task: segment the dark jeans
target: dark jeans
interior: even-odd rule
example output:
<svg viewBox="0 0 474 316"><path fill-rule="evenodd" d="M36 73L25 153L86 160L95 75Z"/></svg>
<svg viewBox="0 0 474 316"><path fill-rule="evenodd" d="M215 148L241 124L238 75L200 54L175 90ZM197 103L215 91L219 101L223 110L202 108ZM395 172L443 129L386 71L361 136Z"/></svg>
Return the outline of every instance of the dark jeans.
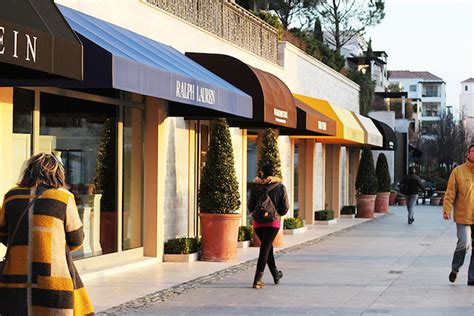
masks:
<svg viewBox="0 0 474 316"><path fill-rule="evenodd" d="M271 227L260 227L255 229L256 233L261 242L258 261L257 266L257 272L263 273L267 263L270 269L276 268L275 260L273 253L273 244L272 246L273 241L278 234L279 228Z"/></svg>
<svg viewBox="0 0 474 316"><path fill-rule="evenodd" d="M463 265L465 257L470 247L471 249L471 256L470 263L468 271L468 282L474 282L474 248L472 248L472 232L474 225L470 225L456 224L457 230L457 235L458 239L452 262L452 272L458 273L461 266Z"/></svg>

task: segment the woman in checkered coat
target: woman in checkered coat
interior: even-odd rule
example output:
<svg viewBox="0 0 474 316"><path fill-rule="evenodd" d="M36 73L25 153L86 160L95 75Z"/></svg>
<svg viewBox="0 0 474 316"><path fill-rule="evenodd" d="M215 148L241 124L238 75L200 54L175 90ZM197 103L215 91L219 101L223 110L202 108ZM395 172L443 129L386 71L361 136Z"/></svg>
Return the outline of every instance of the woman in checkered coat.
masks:
<svg viewBox="0 0 474 316"><path fill-rule="evenodd" d="M4 270L0 277L0 315L93 315L93 309L86 291L74 265L70 252L80 248L84 237L82 225L75 202L73 194L66 190L64 170L58 159L51 154L39 154L30 159L18 187L11 189L5 196L0 214L0 242L10 247ZM40 195L21 220L15 236L12 236L20 217L36 194Z"/></svg>

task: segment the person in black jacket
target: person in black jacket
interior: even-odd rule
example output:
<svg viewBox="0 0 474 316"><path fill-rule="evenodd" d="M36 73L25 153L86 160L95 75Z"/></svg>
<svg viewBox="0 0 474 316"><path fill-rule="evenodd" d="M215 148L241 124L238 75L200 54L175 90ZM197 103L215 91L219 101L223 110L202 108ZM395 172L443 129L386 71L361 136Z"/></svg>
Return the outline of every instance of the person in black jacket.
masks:
<svg viewBox="0 0 474 316"><path fill-rule="evenodd" d="M414 209L418 196L419 188L424 192L424 187L422 183L421 178L416 174L416 170L414 166L411 166L408 173L402 180L400 184L401 184L401 193L407 196L407 201L406 206L407 204L408 218L408 224L412 224L414 221Z"/></svg>
<svg viewBox="0 0 474 316"><path fill-rule="evenodd" d="M254 180L254 184L251 189L248 205L250 213L254 212L265 191L267 191L268 195L276 210L274 219L266 223L257 222L255 214L253 220L253 227L257 235L261 242L258 261L253 284L253 288L264 288L265 286L262 280L265 267L267 264L276 285L283 276L282 272L277 269L274 257L272 244L281 226L280 216L284 216L288 211L289 205L287 192L285 186L281 183L281 179L275 176L275 170L273 165L267 164L262 167L259 175Z"/></svg>

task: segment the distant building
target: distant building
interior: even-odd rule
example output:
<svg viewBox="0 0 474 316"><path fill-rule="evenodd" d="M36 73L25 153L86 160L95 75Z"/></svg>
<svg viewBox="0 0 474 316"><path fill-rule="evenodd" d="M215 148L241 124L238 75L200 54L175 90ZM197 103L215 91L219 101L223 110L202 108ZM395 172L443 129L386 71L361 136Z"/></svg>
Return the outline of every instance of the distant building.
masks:
<svg viewBox="0 0 474 316"><path fill-rule="evenodd" d="M439 123L441 114L446 108L446 85L443 79L426 71L421 71L398 70L394 71L389 71L389 84L398 84L403 91L408 93L408 98L414 100L421 102L421 116L418 112L415 116L420 120L422 136L428 136L433 135L436 131L436 127Z"/></svg>
<svg viewBox="0 0 474 316"><path fill-rule="evenodd" d="M474 78L470 78L461 82L461 87L460 100L459 104L460 106L460 110L464 119L464 124L468 133L471 137L474 136Z"/></svg>
<svg viewBox="0 0 474 316"><path fill-rule="evenodd" d="M368 44L364 37L360 35L356 35L350 39L347 43L342 46L340 50L340 54L346 58L350 57L359 56L363 55L363 52L367 50ZM324 41L330 48L335 50L335 45L331 44L334 42L332 34L326 31L323 33Z"/></svg>

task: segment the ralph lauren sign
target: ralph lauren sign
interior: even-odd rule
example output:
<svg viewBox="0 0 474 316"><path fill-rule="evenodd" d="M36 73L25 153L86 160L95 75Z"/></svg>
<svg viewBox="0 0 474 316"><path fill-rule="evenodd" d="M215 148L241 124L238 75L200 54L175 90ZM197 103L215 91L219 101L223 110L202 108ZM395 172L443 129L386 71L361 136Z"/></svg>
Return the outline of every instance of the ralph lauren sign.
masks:
<svg viewBox="0 0 474 316"><path fill-rule="evenodd" d="M176 80L176 97L179 98L188 100L193 101L197 101L201 103L204 103L212 105L216 105L216 90L190 83L178 80Z"/></svg>
<svg viewBox="0 0 474 316"><path fill-rule="evenodd" d="M52 51L51 46L51 35L47 33L34 29L9 22L0 20L0 62L6 63L42 71L50 72L52 67L51 62Z"/></svg>

